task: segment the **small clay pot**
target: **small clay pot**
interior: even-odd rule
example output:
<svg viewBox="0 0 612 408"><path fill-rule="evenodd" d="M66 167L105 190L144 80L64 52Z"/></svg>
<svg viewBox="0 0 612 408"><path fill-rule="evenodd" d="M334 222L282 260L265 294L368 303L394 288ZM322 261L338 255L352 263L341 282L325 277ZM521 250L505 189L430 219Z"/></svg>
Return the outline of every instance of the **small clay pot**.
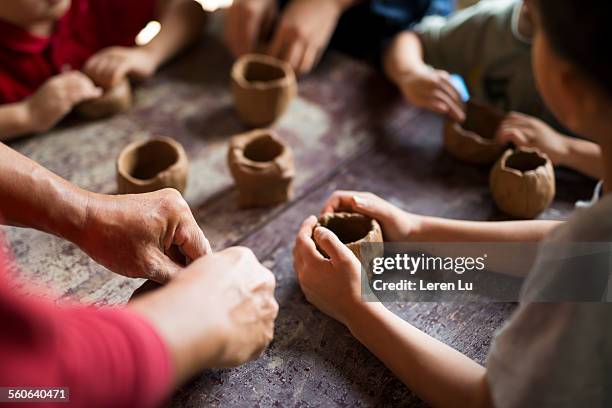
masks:
<svg viewBox="0 0 612 408"><path fill-rule="evenodd" d="M239 205L244 208L274 205L288 201L292 195L292 182L295 174L293 156L290 146L278 136L272 129L260 129L232 137L228 153L228 162L230 170L239 192Z"/></svg>
<svg viewBox="0 0 612 408"><path fill-rule="evenodd" d="M177 142L169 138L164 137L141 141L136 141L125 147L119 155L117 161L117 172L118 194L144 193L159 190L165 188L174 188L183 194L187 184L188 160L183 147Z"/></svg>
<svg viewBox="0 0 612 408"><path fill-rule="evenodd" d="M490 176L490 189L495 202L500 210L514 217L528 219L534 218L551 204L555 195L555 178L553 166L547 156L534 148L520 148L516 150L509 149L505 152L492 169Z"/></svg>
<svg viewBox="0 0 612 408"><path fill-rule="evenodd" d="M373 253L366 254L362 253L362 243L383 243L383 238L382 231L378 222L374 219L360 214L352 213L331 213L325 214L318 219L318 226L322 226L334 232L339 239L364 263L369 263L369 261L374 255ZM373 252L382 252L382 246L377 246ZM318 249L325 255L321 248ZM383 255L381 253L376 255Z"/></svg>
<svg viewBox="0 0 612 408"><path fill-rule="evenodd" d="M132 93L129 80L124 80L116 86L105 91L105 92L101 97L83 102L76 107L77 112L82 116L91 119L97 119L107 117L128 110L132 105Z"/></svg>
<svg viewBox="0 0 612 408"><path fill-rule="evenodd" d="M447 151L457 158L463 161L474 164L492 164L500 157L505 147L494 140L496 134L505 116L503 113L489 106L469 101L466 106L466 119L462 124L451 120L447 120L444 127L444 144Z"/></svg>
<svg viewBox="0 0 612 408"><path fill-rule="evenodd" d="M232 69L231 75L232 89L236 109L239 116L244 123L253 127L266 127L275 122L286 110L290 102L297 95L297 83L295 75L290 65L273 57L257 54L247 54L236 61Z"/></svg>

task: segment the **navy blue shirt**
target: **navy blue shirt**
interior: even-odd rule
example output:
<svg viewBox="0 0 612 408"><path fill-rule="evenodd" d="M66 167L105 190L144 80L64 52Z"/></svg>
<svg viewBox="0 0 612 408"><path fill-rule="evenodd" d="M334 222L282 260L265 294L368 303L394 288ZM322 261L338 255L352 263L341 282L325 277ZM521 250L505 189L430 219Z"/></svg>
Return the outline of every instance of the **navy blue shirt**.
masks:
<svg viewBox="0 0 612 408"><path fill-rule="evenodd" d="M371 0L371 9L373 13L386 19L389 23L397 27L402 27L402 29L409 29L424 17L430 15L436 15L447 16L455 9L455 0Z"/></svg>

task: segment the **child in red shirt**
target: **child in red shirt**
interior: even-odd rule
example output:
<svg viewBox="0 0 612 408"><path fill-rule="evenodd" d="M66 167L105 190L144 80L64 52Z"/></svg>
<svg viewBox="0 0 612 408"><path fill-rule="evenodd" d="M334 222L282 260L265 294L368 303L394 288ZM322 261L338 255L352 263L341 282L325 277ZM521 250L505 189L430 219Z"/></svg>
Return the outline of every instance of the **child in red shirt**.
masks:
<svg viewBox="0 0 612 408"><path fill-rule="evenodd" d="M157 68L196 36L202 27L204 12L193 0L132 0L128 2L117 0L14 0L0 3L0 105L0 140L28 133L49 130L78 103L101 95L102 89L112 87L128 76L140 79L152 76ZM163 27L160 32L149 44L140 47L135 45L135 37L148 22L157 18Z"/></svg>

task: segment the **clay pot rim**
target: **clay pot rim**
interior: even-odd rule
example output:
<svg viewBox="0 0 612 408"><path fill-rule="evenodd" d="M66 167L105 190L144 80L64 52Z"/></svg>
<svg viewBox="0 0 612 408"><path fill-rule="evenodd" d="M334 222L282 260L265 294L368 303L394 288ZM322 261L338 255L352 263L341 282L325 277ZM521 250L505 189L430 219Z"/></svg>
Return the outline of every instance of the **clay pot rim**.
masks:
<svg viewBox="0 0 612 408"><path fill-rule="evenodd" d="M321 226L327 228L325 225L321 224L321 219L342 218L346 219L355 218L365 218L370 220L370 227L367 234L358 240L344 244L349 245L358 244L363 242L370 238L370 241L377 236L377 230L380 230L380 225L377 220L373 218L359 213L343 212L328 212L323 214L318 218L317 222L317 226ZM381 235L382 237L382 230Z"/></svg>
<svg viewBox="0 0 612 408"><path fill-rule="evenodd" d="M260 170L264 170L271 167L277 167L277 163L288 155L291 154L287 143L279 137L275 131L271 129L259 129L237 136L241 137L237 143L234 142L231 147L232 151L236 156L236 163L241 167L245 166L251 168L255 168ZM245 156L244 151L249 144L258 139L265 136L269 136L273 141L281 146L282 150L275 158L269 161L254 161Z"/></svg>
<svg viewBox="0 0 612 408"><path fill-rule="evenodd" d="M121 176L134 185L145 186L156 179L161 175L171 171L180 166L181 162L188 160L184 149L182 145L173 139L168 137L155 137L143 140L139 140L132 142L123 148L117 159L117 171ZM159 142L166 143L176 151L178 157L174 163L162 171L158 173L153 177L146 179L135 178L123 167L124 157L138 148L152 142Z"/></svg>
<svg viewBox="0 0 612 408"><path fill-rule="evenodd" d="M449 122L452 129L457 135L461 137L470 139L479 144L486 146L498 146L503 149L503 146L495 141L495 139L482 137L482 136L475 132L467 129L463 127L461 123L452 121Z"/></svg>
<svg viewBox="0 0 612 408"><path fill-rule="evenodd" d="M511 173L519 177L525 177L532 174L536 173L540 168L545 167L550 163L550 159L538 149L534 147L519 147L521 148L509 149L505 151L500 159L500 166L501 170L506 172ZM511 167L506 166L506 163L509 157L520 153L527 153L529 154L534 153L545 161L545 163L536 167L537 168L525 171L521 171Z"/></svg>
<svg viewBox="0 0 612 408"><path fill-rule="evenodd" d="M250 53L240 57L233 65L231 73L232 79L237 82L239 86L246 89L265 90L288 87L296 83L295 73L289 64L277 58L261 54ZM265 82L261 81L253 82L246 79L244 75L246 65L253 62L256 62L274 67L282 70L285 75L281 78Z"/></svg>

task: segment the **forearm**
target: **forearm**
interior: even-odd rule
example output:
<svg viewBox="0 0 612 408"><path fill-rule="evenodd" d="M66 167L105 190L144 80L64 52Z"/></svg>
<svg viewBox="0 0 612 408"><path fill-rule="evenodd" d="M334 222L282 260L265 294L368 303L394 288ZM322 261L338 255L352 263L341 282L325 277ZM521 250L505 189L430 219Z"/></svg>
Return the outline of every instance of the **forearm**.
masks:
<svg viewBox="0 0 612 408"><path fill-rule="evenodd" d="M499 221L495 222L485 221L468 221L456 220L434 217L422 217L418 229L410 235L410 241L417 242L539 242L556 227L562 223L561 221L538 220L518 221Z"/></svg>
<svg viewBox="0 0 612 408"><path fill-rule="evenodd" d="M31 227L66 238L74 242L85 222L90 194L49 171L33 161L0 143L0 212L4 220L10 225Z"/></svg>
<svg viewBox="0 0 612 408"><path fill-rule="evenodd" d="M392 42L387 51L384 58L384 65L385 71L389 79L395 83L399 83L404 76L413 74L428 69L424 61L423 47L417 34L411 31L405 31L397 35Z"/></svg>
<svg viewBox="0 0 612 408"><path fill-rule="evenodd" d="M563 166L568 167L594 178L599 179L603 178L603 167L600 147L596 144L588 141L575 138L571 138L567 136L562 136L568 138L567 149L567 153L560 158L556 164Z"/></svg>
<svg viewBox="0 0 612 408"><path fill-rule="evenodd" d="M349 322L349 328L354 336L384 363L399 379L424 400L433 406L440 407L478 407L491 405L486 377L486 369L459 352L431 337L399 318L379 303L363 303Z"/></svg>
<svg viewBox="0 0 612 408"><path fill-rule="evenodd" d="M161 29L157 36L149 43L142 47L153 56L157 66L160 66L168 60L197 37L203 26L206 16L204 11L200 5L192 0L160 0L158 5Z"/></svg>
<svg viewBox="0 0 612 408"><path fill-rule="evenodd" d="M10 104L0 105L0 141L6 141L12 138L29 133L34 132L35 128L31 120L28 109L27 102L24 101Z"/></svg>

